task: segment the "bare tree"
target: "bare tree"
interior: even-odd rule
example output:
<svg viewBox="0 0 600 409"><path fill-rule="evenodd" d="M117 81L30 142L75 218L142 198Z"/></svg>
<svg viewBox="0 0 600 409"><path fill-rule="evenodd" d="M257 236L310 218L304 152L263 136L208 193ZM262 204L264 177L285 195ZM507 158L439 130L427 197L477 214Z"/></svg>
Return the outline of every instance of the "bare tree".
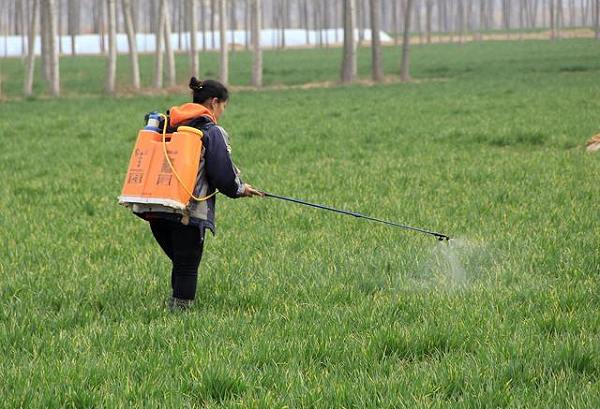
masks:
<svg viewBox="0 0 600 409"><path fill-rule="evenodd" d="M244 43L246 52L250 50L251 42L250 35L251 37L252 23L251 0L244 0L245 7L244 10L244 31L245 39Z"/></svg>
<svg viewBox="0 0 600 409"><path fill-rule="evenodd" d="M527 0L527 7L526 5L529 23L529 27L532 28L536 28L537 24L537 20L539 5L539 0Z"/></svg>
<svg viewBox="0 0 600 409"><path fill-rule="evenodd" d="M595 26L596 32L596 40L600 40L600 0L594 0L595 8L594 19L596 22Z"/></svg>
<svg viewBox="0 0 600 409"><path fill-rule="evenodd" d="M404 31L402 52L401 67L400 73L401 77L401 81L406 82L410 81L409 62L410 40L410 30L411 12L412 8L413 0L407 0L405 13L404 20Z"/></svg>
<svg viewBox="0 0 600 409"><path fill-rule="evenodd" d="M206 52L208 47L207 44L207 32L206 27L207 29L206 18L206 13L205 0L200 0L199 4L200 6L200 18L202 34L202 48L203 52Z"/></svg>
<svg viewBox="0 0 600 409"><path fill-rule="evenodd" d="M107 3L108 25L108 55L106 67L105 86L105 90L106 94L111 95L115 93L116 72L117 60L116 35L116 7L115 0L108 0Z"/></svg>
<svg viewBox="0 0 600 409"><path fill-rule="evenodd" d="M60 93L60 80L59 59L59 55L57 43L56 11L56 5L54 0L46 0L47 24L47 33L49 37L49 58L48 60L50 76L50 91L53 96L58 96Z"/></svg>
<svg viewBox="0 0 600 409"><path fill-rule="evenodd" d="M71 52L72 56L76 56L76 36L79 31L80 5L79 1L72 0L68 0L68 32L71 38Z"/></svg>
<svg viewBox="0 0 600 409"><path fill-rule="evenodd" d="M216 47L215 38L215 30L216 22L215 23L216 16L216 0L210 0L210 14L211 12L210 20L211 42L212 47L213 51Z"/></svg>
<svg viewBox="0 0 600 409"><path fill-rule="evenodd" d="M49 39L50 37L48 31L48 19L47 4L46 0L40 0L40 20L41 25L40 30L41 52L41 75L44 80L50 80L50 65L48 61L49 59Z"/></svg>
<svg viewBox="0 0 600 409"><path fill-rule="evenodd" d="M196 8L197 0L188 0L189 9L190 33L190 48L189 52L190 64L190 76L199 77L199 63L198 59L197 34L197 27Z"/></svg>
<svg viewBox="0 0 600 409"><path fill-rule="evenodd" d="M568 3L569 11L569 25L570 27L574 27L576 24L576 14L575 10L576 10L575 0L569 0L569 5Z"/></svg>
<svg viewBox="0 0 600 409"><path fill-rule="evenodd" d="M372 48L372 77L375 82L381 82L383 78L382 53L380 36L381 16L381 7L380 0L370 0L370 14L371 26Z"/></svg>
<svg viewBox="0 0 600 409"><path fill-rule="evenodd" d="M310 30L309 23L309 15L308 0L302 0L302 7L303 5L302 15L304 19L304 23L306 39L306 44L310 46L310 37L309 28Z"/></svg>
<svg viewBox="0 0 600 409"><path fill-rule="evenodd" d="M421 0L414 0L413 8L414 12L414 18L415 30L418 34L419 36L419 40L420 44L423 44L423 35L421 21Z"/></svg>
<svg viewBox="0 0 600 409"><path fill-rule="evenodd" d="M364 0L356 0L356 23L358 27L358 46L362 46L365 37L364 33L366 24L364 18L365 14L365 7Z"/></svg>
<svg viewBox="0 0 600 409"><path fill-rule="evenodd" d="M551 38L553 42L556 38L556 15L555 0L549 0L549 14L550 18Z"/></svg>
<svg viewBox="0 0 600 409"><path fill-rule="evenodd" d="M431 43L432 27L432 17L433 7L434 5L433 0L426 0L426 39L427 43Z"/></svg>
<svg viewBox="0 0 600 409"><path fill-rule="evenodd" d="M280 0L279 17L280 26L281 30L280 35L281 35L280 44L281 48L284 49L286 48L286 36L285 32L286 26L286 21L287 11L288 5L286 0Z"/></svg>
<svg viewBox="0 0 600 409"><path fill-rule="evenodd" d="M163 30L164 28L164 35L166 58L166 79L168 87L173 87L176 82L176 73L174 53L171 40L172 35L169 10L169 0L165 0L164 12L165 14Z"/></svg>
<svg viewBox="0 0 600 409"><path fill-rule="evenodd" d="M101 53L105 55L106 49L105 38L106 30L106 26L105 22L106 16L106 1L100 1L97 3L99 8L98 13L98 31L100 42Z"/></svg>
<svg viewBox="0 0 600 409"><path fill-rule="evenodd" d="M333 2L333 25L335 29L334 38L334 42L337 43L339 42L338 30L339 12L340 7L338 6L339 2L337 0Z"/></svg>
<svg viewBox="0 0 600 409"><path fill-rule="evenodd" d="M236 4L236 0L229 0L231 4L230 5L230 20L231 18L230 24L231 42L231 52L235 52L235 30L237 30Z"/></svg>
<svg viewBox="0 0 600 409"><path fill-rule="evenodd" d="M344 18L344 39L343 56L341 72L341 80L344 84L349 83L355 80L357 74L356 53L356 44L354 32L356 17L355 0L344 0L344 6L343 14Z"/></svg>
<svg viewBox="0 0 600 409"><path fill-rule="evenodd" d="M556 21L557 37L560 38L560 30L564 25L564 9L562 0L556 0Z"/></svg>
<svg viewBox="0 0 600 409"><path fill-rule="evenodd" d="M219 8L220 42L220 56L221 54L220 63L220 81L224 84L228 84L229 80L228 53L227 40L226 36L227 24L227 17L226 0L219 0Z"/></svg>
<svg viewBox="0 0 600 409"><path fill-rule="evenodd" d="M262 20L261 11L261 0L252 0L252 6L251 12L252 16L252 33L253 55L253 69L252 82L254 87L261 87L263 80L263 65L261 43L261 24Z"/></svg>
<svg viewBox="0 0 600 409"><path fill-rule="evenodd" d="M506 31L507 39L508 40L510 40L510 26L511 20L510 22L511 12L510 14L511 6L511 1L509 0L502 0L502 14L504 26Z"/></svg>
<svg viewBox="0 0 600 409"><path fill-rule="evenodd" d="M479 23L479 40L482 41L483 39L483 32L485 29L486 23L485 25L486 17L486 1L484 0L480 0L479 3L480 22Z"/></svg>
<svg viewBox="0 0 600 409"><path fill-rule="evenodd" d="M133 87L136 91L140 89L140 77L138 56L136 40L135 28L133 24L132 16L131 1L129 0L122 0L122 7L125 26L127 34L131 67L131 78Z"/></svg>
<svg viewBox="0 0 600 409"><path fill-rule="evenodd" d="M595 38L599 40L600 40L600 0L595 0Z"/></svg>
<svg viewBox="0 0 600 409"><path fill-rule="evenodd" d="M153 84L155 89L163 89L163 53L162 49L164 40L164 24L165 16L166 0L160 0L159 6L159 10L157 16L158 21L156 26L155 57L154 76L154 80Z"/></svg>
<svg viewBox="0 0 600 409"><path fill-rule="evenodd" d="M33 0L28 37L28 53L24 85L24 94L27 98L32 95L33 77L34 72L35 54L34 46L38 28L38 19L39 11L38 6L39 0Z"/></svg>

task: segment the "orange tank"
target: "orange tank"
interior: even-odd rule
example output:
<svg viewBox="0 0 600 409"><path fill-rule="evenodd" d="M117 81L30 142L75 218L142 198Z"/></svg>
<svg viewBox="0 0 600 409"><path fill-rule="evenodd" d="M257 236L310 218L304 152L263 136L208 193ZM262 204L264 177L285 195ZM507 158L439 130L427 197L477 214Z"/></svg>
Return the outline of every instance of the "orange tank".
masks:
<svg viewBox="0 0 600 409"><path fill-rule="evenodd" d="M190 200L195 185L199 167L202 148L202 132L194 128L182 126L174 133L165 135L167 153L176 174L173 173L171 166L165 157L162 134L151 130L140 130L132 155L119 202L119 203L126 206L136 204L156 204L183 210Z"/></svg>

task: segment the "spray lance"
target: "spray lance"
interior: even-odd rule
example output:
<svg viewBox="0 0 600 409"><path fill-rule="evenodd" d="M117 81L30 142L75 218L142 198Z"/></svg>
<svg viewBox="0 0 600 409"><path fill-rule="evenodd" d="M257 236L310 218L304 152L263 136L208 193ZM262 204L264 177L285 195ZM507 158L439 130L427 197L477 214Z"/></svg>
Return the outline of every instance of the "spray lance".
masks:
<svg viewBox="0 0 600 409"><path fill-rule="evenodd" d="M363 215L359 213L347 211L326 206L277 195L262 191L263 197L268 197L313 207L324 210L331 211L364 219L392 226L410 230L435 236L440 241L449 241L450 237L446 235L439 233L418 228L372 217Z"/></svg>

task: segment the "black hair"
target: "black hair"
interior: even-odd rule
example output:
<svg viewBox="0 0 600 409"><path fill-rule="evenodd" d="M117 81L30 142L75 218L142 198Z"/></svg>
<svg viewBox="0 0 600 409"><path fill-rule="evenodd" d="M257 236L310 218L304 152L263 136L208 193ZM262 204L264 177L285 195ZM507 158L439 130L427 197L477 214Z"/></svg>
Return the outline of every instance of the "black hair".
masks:
<svg viewBox="0 0 600 409"><path fill-rule="evenodd" d="M217 98L221 102L226 102L229 98L229 93L226 87L218 81L212 80L199 81L196 77L191 77L189 87L193 92L193 102L199 104L204 104L208 99Z"/></svg>

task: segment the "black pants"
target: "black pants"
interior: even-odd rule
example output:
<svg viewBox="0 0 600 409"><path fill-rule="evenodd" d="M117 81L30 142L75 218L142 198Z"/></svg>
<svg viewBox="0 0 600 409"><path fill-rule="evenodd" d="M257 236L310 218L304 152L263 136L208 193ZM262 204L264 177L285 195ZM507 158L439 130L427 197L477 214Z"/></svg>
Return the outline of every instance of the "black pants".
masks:
<svg viewBox="0 0 600 409"><path fill-rule="evenodd" d="M194 226L187 226L177 222L162 219L150 220L150 227L155 238L167 256L171 259L173 266L171 276L171 284L173 291L173 297L189 300L195 299L198 274L198 268L201 260L203 248L203 239L198 227Z"/></svg>

